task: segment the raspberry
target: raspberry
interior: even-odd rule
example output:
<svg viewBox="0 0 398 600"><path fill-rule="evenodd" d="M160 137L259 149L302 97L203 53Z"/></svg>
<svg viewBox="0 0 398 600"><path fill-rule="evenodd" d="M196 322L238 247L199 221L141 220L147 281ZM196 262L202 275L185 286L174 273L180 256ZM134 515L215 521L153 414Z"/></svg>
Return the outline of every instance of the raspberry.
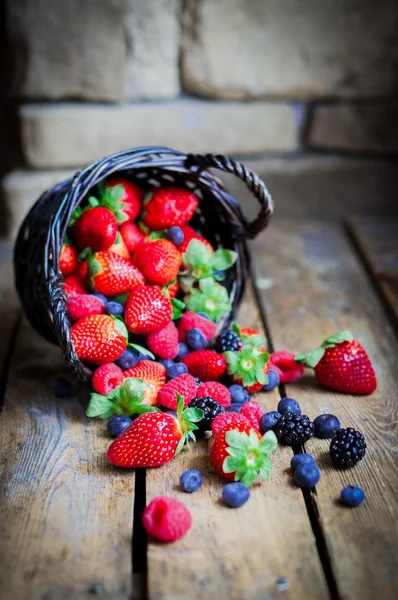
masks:
<svg viewBox="0 0 398 600"><path fill-rule="evenodd" d="M164 496L153 499L144 510L142 518L144 527L149 535L158 540L166 542L172 542L184 536L190 528L192 523L192 518L190 513L186 506L179 501L173 498Z"/></svg>
<svg viewBox="0 0 398 600"><path fill-rule="evenodd" d="M231 401L231 396L229 390L225 386L218 382L211 381L200 384L197 390L197 398L207 397L206 396L210 397L220 404L224 408L230 405Z"/></svg>
<svg viewBox="0 0 398 600"><path fill-rule="evenodd" d="M262 411L261 407L257 402L253 401L249 401L242 405L240 410L240 414L244 415L250 423L252 427L258 431L261 429L259 424L262 416Z"/></svg>
<svg viewBox="0 0 398 600"><path fill-rule="evenodd" d="M196 397L196 393L197 389L195 380L190 374L183 374L171 380L166 384L162 388L158 393L157 399L157 403L172 410L176 410L176 391L184 398L184 406L185 406Z"/></svg>
<svg viewBox="0 0 398 600"><path fill-rule="evenodd" d="M301 364L297 364L294 360L295 356L293 353L282 350L272 353L270 357L270 368L278 373L281 383L294 382L301 378L304 372L304 368Z"/></svg>
<svg viewBox="0 0 398 600"><path fill-rule="evenodd" d="M103 302L96 297L92 295L85 294L76 295L69 298L68 311L72 321L74 322L86 316L91 315L98 314L102 314L104 310L104 306Z"/></svg>
<svg viewBox="0 0 398 600"><path fill-rule="evenodd" d="M173 321L170 321L164 328L157 332L149 335L146 339L147 347L161 359L172 359L176 357L178 353L178 331Z"/></svg>
<svg viewBox="0 0 398 600"><path fill-rule="evenodd" d="M92 384L96 392L100 394L106 395L109 393L122 382L124 378L123 371L116 364L112 363L108 363L100 366L96 369L92 378Z"/></svg>
<svg viewBox="0 0 398 600"><path fill-rule="evenodd" d="M238 413L232 412L226 412L228 413L221 414L215 417L211 424L211 428L213 435L217 435L223 428L232 423L245 423L250 425L250 421L243 415Z"/></svg>
<svg viewBox="0 0 398 600"><path fill-rule="evenodd" d="M185 336L188 330L193 329L199 329L203 333L208 343L214 337L216 330L216 325L212 321L208 320L193 312L187 311L182 316L178 325L179 339L180 342L185 342Z"/></svg>

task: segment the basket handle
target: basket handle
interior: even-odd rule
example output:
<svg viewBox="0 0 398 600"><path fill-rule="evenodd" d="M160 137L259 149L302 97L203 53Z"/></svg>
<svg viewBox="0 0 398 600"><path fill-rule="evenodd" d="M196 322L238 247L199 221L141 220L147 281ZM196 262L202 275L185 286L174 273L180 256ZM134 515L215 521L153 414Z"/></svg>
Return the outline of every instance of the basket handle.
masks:
<svg viewBox="0 0 398 600"><path fill-rule="evenodd" d="M243 163L231 159L224 155L214 155L209 153L205 155L197 154L188 154L187 159L187 167L196 165L203 169L214 167L226 173L231 173L243 181L249 190L259 202L260 206L260 211L255 219L251 223L244 219L242 237L246 239L253 239L267 226L274 211L274 205L272 197L265 184L255 172L247 168Z"/></svg>

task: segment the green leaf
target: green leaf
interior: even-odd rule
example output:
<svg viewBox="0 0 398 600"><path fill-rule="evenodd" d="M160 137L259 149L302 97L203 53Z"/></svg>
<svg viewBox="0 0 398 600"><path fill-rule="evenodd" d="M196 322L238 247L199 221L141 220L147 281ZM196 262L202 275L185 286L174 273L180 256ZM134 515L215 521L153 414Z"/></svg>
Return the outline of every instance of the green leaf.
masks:
<svg viewBox="0 0 398 600"><path fill-rule="evenodd" d="M331 347L330 345L334 346L347 341L351 341L354 339L353 335L350 331L346 330L344 330L334 334L325 340L322 344L323 347Z"/></svg>
<svg viewBox="0 0 398 600"><path fill-rule="evenodd" d="M227 457L226 457L223 463L222 468L225 473L232 473L237 471L240 467L242 462L241 459L233 456L229 456Z"/></svg>
<svg viewBox="0 0 398 600"><path fill-rule="evenodd" d="M112 297L112 301L117 302L120 304L124 305L125 302L130 293L131 292L125 292L127 293L119 294L117 295Z"/></svg>
<svg viewBox="0 0 398 600"><path fill-rule="evenodd" d="M70 219L68 223L68 227L72 227L81 215L83 211L81 207L79 205L74 211L72 214Z"/></svg>
<svg viewBox="0 0 398 600"><path fill-rule="evenodd" d="M217 249L211 259L210 264L214 271L223 271L229 268L236 262L237 258L237 253L231 250Z"/></svg>
<svg viewBox="0 0 398 600"><path fill-rule="evenodd" d="M179 441L179 442L176 448L175 455L179 454L185 445L187 441L186 437L183 435Z"/></svg>
<svg viewBox="0 0 398 600"><path fill-rule="evenodd" d="M254 468L252 468L247 470L243 473L241 474L238 470L235 477L236 481L238 476L240 478L239 479L242 483L248 487L249 487L253 484L256 479L258 474L258 470Z"/></svg>
<svg viewBox="0 0 398 600"><path fill-rule="evenodd" d="M96 197L92 196L91 195L88 199L88 203L90 207L95 208L93 207L98 207L100 203L98 199Z"/></svg>
<svg viewBox="0 0 398 600"><path fill-rule="evenodd" d="M116 331L120 334L127 340L128 340L128 331L123 321L116 319L114 319L114 327Z"/></svg>
<svg viewBox="0 0 398 600"><path fill-rule="evenodd" d="M278 441L274 432L272 431L267 431L263 436L259 444L259 449L260 449L267 454L274 452L278 445Z"/></svg>
<svg viewBox="0 0 398 600"><path fill-rule="evenodd" d="M246 452L249 448L250 444L250 438L245 432L241 432L236 430L231 430L226 433L225 439L229 447L240 449L242 452Z"/></svg>
<svg viewBox="0 0 398 600"><path fill-rule="evenodd" d="M151 241L155 241L159 239L165 239L167 236L167 230L161 230L157 231L153 231L151 232L149 237Z"/></svg>
<svg viewBox="0 0 398 600"><path fill-rule="evenodd" d="M301 363L310 368L315 368L324 355L325 350L322 346L314 351L305 355L296 355L294 359L295 363Z"/></svg>
<svg viewBox="0 0 398 600"><path fill-rule="evenodd" d="M181 301L177 299L174 299L170 300L172 307L172 320L176 320L180 318L181 317L186 306L185 306L184 302Z"/></svg>
<svg viewBox="0 0 398 600"><path fill-rule="evenodd" d="M89 417L104 419L107 419L111 417L115 414L114 410L114 406L113 402L109 400L106 396L100 394L94 393L91 396L89 404L86 411L86 415Z"/></svg>
<svg viewBox="0 0 398 600"><path fill-rule="evenodd" d="M153 359L151 360L155 360L155 355L150 351L146 348L137 344L133 343L128 343L128 347L137 351L140 353L149 357Z"/></svg>
<svg viewBox="0 0 398 600"><path fill-rule="evenodd" d="M262 479L263 482L267 481L269 478L271 474L272 470L272 463L269 457L268 456L264 456L264 461L260 468L260 475Z"/></svg>
<svg viewBox="0 0 398 600"><path fill-rule="evenodd" d="M201 409L197 408L189 408L184 410L183 415L185 419L194 423L199 422L202 420L204 413L205 412Z"/></svg>
<svg viewBox="0 0 398 600"><path fill-rule="evenodd" d="M206 265L210 262L211 256L211 252L209 248L199 240L192 239L189 244L186 251L183 256L183 262L188 265L192 267L201 267Z"/></svg>

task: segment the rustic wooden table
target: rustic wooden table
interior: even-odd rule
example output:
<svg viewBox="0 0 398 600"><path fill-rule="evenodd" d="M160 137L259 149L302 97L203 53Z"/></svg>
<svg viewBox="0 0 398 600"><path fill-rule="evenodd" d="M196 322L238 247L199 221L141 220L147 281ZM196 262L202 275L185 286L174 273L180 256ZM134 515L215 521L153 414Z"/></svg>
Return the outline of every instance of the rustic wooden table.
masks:
<svg viewBox="0 0 398 600"><path fill-rule="evenodd" d="M4 401L0 422L1 455L0 460L0 596L2 600L65 600L93 598L170 600L219 599L387 600L397 597L397 511L398 507L397 452L397 342L394 331L398 322L398 222L354 219L344 226L321 223L275 222L252 246L254 269L238 319L243 324L264 329L270 349L310 350L331 333L349 327L371 355L378 377L378 390L370 397L351 397L320 389L310 374L298 383L285 386L280 392L296 398L312 419L323 411L338 414L343 426L354 426L365 433L369 444L366 457L355 469L345 472L333 468L328 456L328 441L315 439L306 445L321 467L322 477L315 491L303 491L293 484L289 466L292 450L282 446L274 453L274 471L267 484L253 486L251 501L237 511L226 508L220 500L223 482L215 476L208 461L205 442L198 443L192 452L184 452L163 468L137 472L118 471L108 464L104 455L109 442L103 423L85 418L79 391L73 399L57 400L50 391L53 377L68 375L59 351L35 334L22 317L13 289L9 247L3 244L1 270L1 395ZM182 499L193 514L193 528L185 538L170 546L145 540L139 516L146 501L163 493ZM188 467L198 467L204 474L204 487L193 495L184 495L178 488L179 475ZM357 509L343 508L338 501L340 490L345 484L358 484L366 491L366 502ZM256 396L266 410L275 409L280 394L276 391Z"/></svg>

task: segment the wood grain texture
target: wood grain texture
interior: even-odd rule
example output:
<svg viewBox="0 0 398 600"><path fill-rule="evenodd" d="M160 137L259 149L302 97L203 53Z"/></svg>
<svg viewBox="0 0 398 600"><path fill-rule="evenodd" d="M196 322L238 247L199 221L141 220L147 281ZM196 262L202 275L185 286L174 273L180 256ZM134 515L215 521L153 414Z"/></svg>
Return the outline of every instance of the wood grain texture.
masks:
<svg viewBox="0 0 398 600"><path fill-rule="evenodd" d="M132 534L134 473L118 471L107 464L105 453L109 441L105 435L105 423L87 419L77 397L61 400L52 395L50 385L54 376L67 375L59 350L42 340L24 321L12 356L3 412L0 421L0 587L2 600L92 599L94 593L101 593L101 598L124 600L131 595L131 538Z"/></svg>
<svg viewBox="0 0 398 600"><path fill-rule="evenodd" d="M349 228L354 237L359 248L363 259L385 298L394 316L395 327L398 328L398 219L392 217L388 218L352 217L349 221Z"/></svg>
<svg viewBox="0 0 398 600"><path fill-rule="evenodd" d="M5 360L7 356L14 331L17 325L21 311L16 296L13 283L12 264L12 248L10 244L4 241L0 241L0 331L1 335L0 352L0 373L3 369ZM8 373L3 372L4 381ZM0 397L0 407L3 400ZM4 368L7 369L7 363Z"/></svg>
<svg viewBox="0 0 398 600"><path fill-rule="evenodd" d="M223 505L221 494L224 483L214 472L208 459L207 440L197 443L191 452L185 451L162 468L147 470L147 502L159 495L169 495L183 501L192 513L193 527L186 537L168 547L149 540L148 553L148 587L150 600L227 599L235 600L305 599L328 598L328 593L301 491L292 485L289 465L291 453L289 448L280 448L273 456L273 472L268 483L252 485L250 502L236 511ZM184 494L179 487L180 476L188 468L198 468L203 474L202 490L192 494ZM246 326L261 327L260 318L249 289L238 315L238 321ZM268 394L258 394L256 398L267 411L273 409L280 398L276 391Z"/></svg>
<svg viewBox="0 0 398 600"><path fill-rule="evenodd" d="M272 225L263 241L253 242L252 251L257 258L255 270L260 289L263 281L268 281L267 290L260 291L262 301L267 310L273 342L277 349L306 352L316 348L329 334L344 329L350 329L367 350L375 367L378 380L378 390L371 397L356 397L339 394L320 388L311 371L300 381L286 386L287 395L297 399L305 413L314 419L318 414L328 412L338 416L343 427L352 426L365 433L368 444L367 456L352 470L338 470L331 464L328 441L312 439L306 449L313 454L321 469L321 482L310 496L324 533L340 597L347 600L373 600L377 598L388 600L396 597L398 556L397 517L398 511L397 444L397 344L390 325L361 264L343 231L332 225L284 223ZM363 505L356 509L345 508L337 502L341 489L348 484L360 485L368 496Z"/></svg>

